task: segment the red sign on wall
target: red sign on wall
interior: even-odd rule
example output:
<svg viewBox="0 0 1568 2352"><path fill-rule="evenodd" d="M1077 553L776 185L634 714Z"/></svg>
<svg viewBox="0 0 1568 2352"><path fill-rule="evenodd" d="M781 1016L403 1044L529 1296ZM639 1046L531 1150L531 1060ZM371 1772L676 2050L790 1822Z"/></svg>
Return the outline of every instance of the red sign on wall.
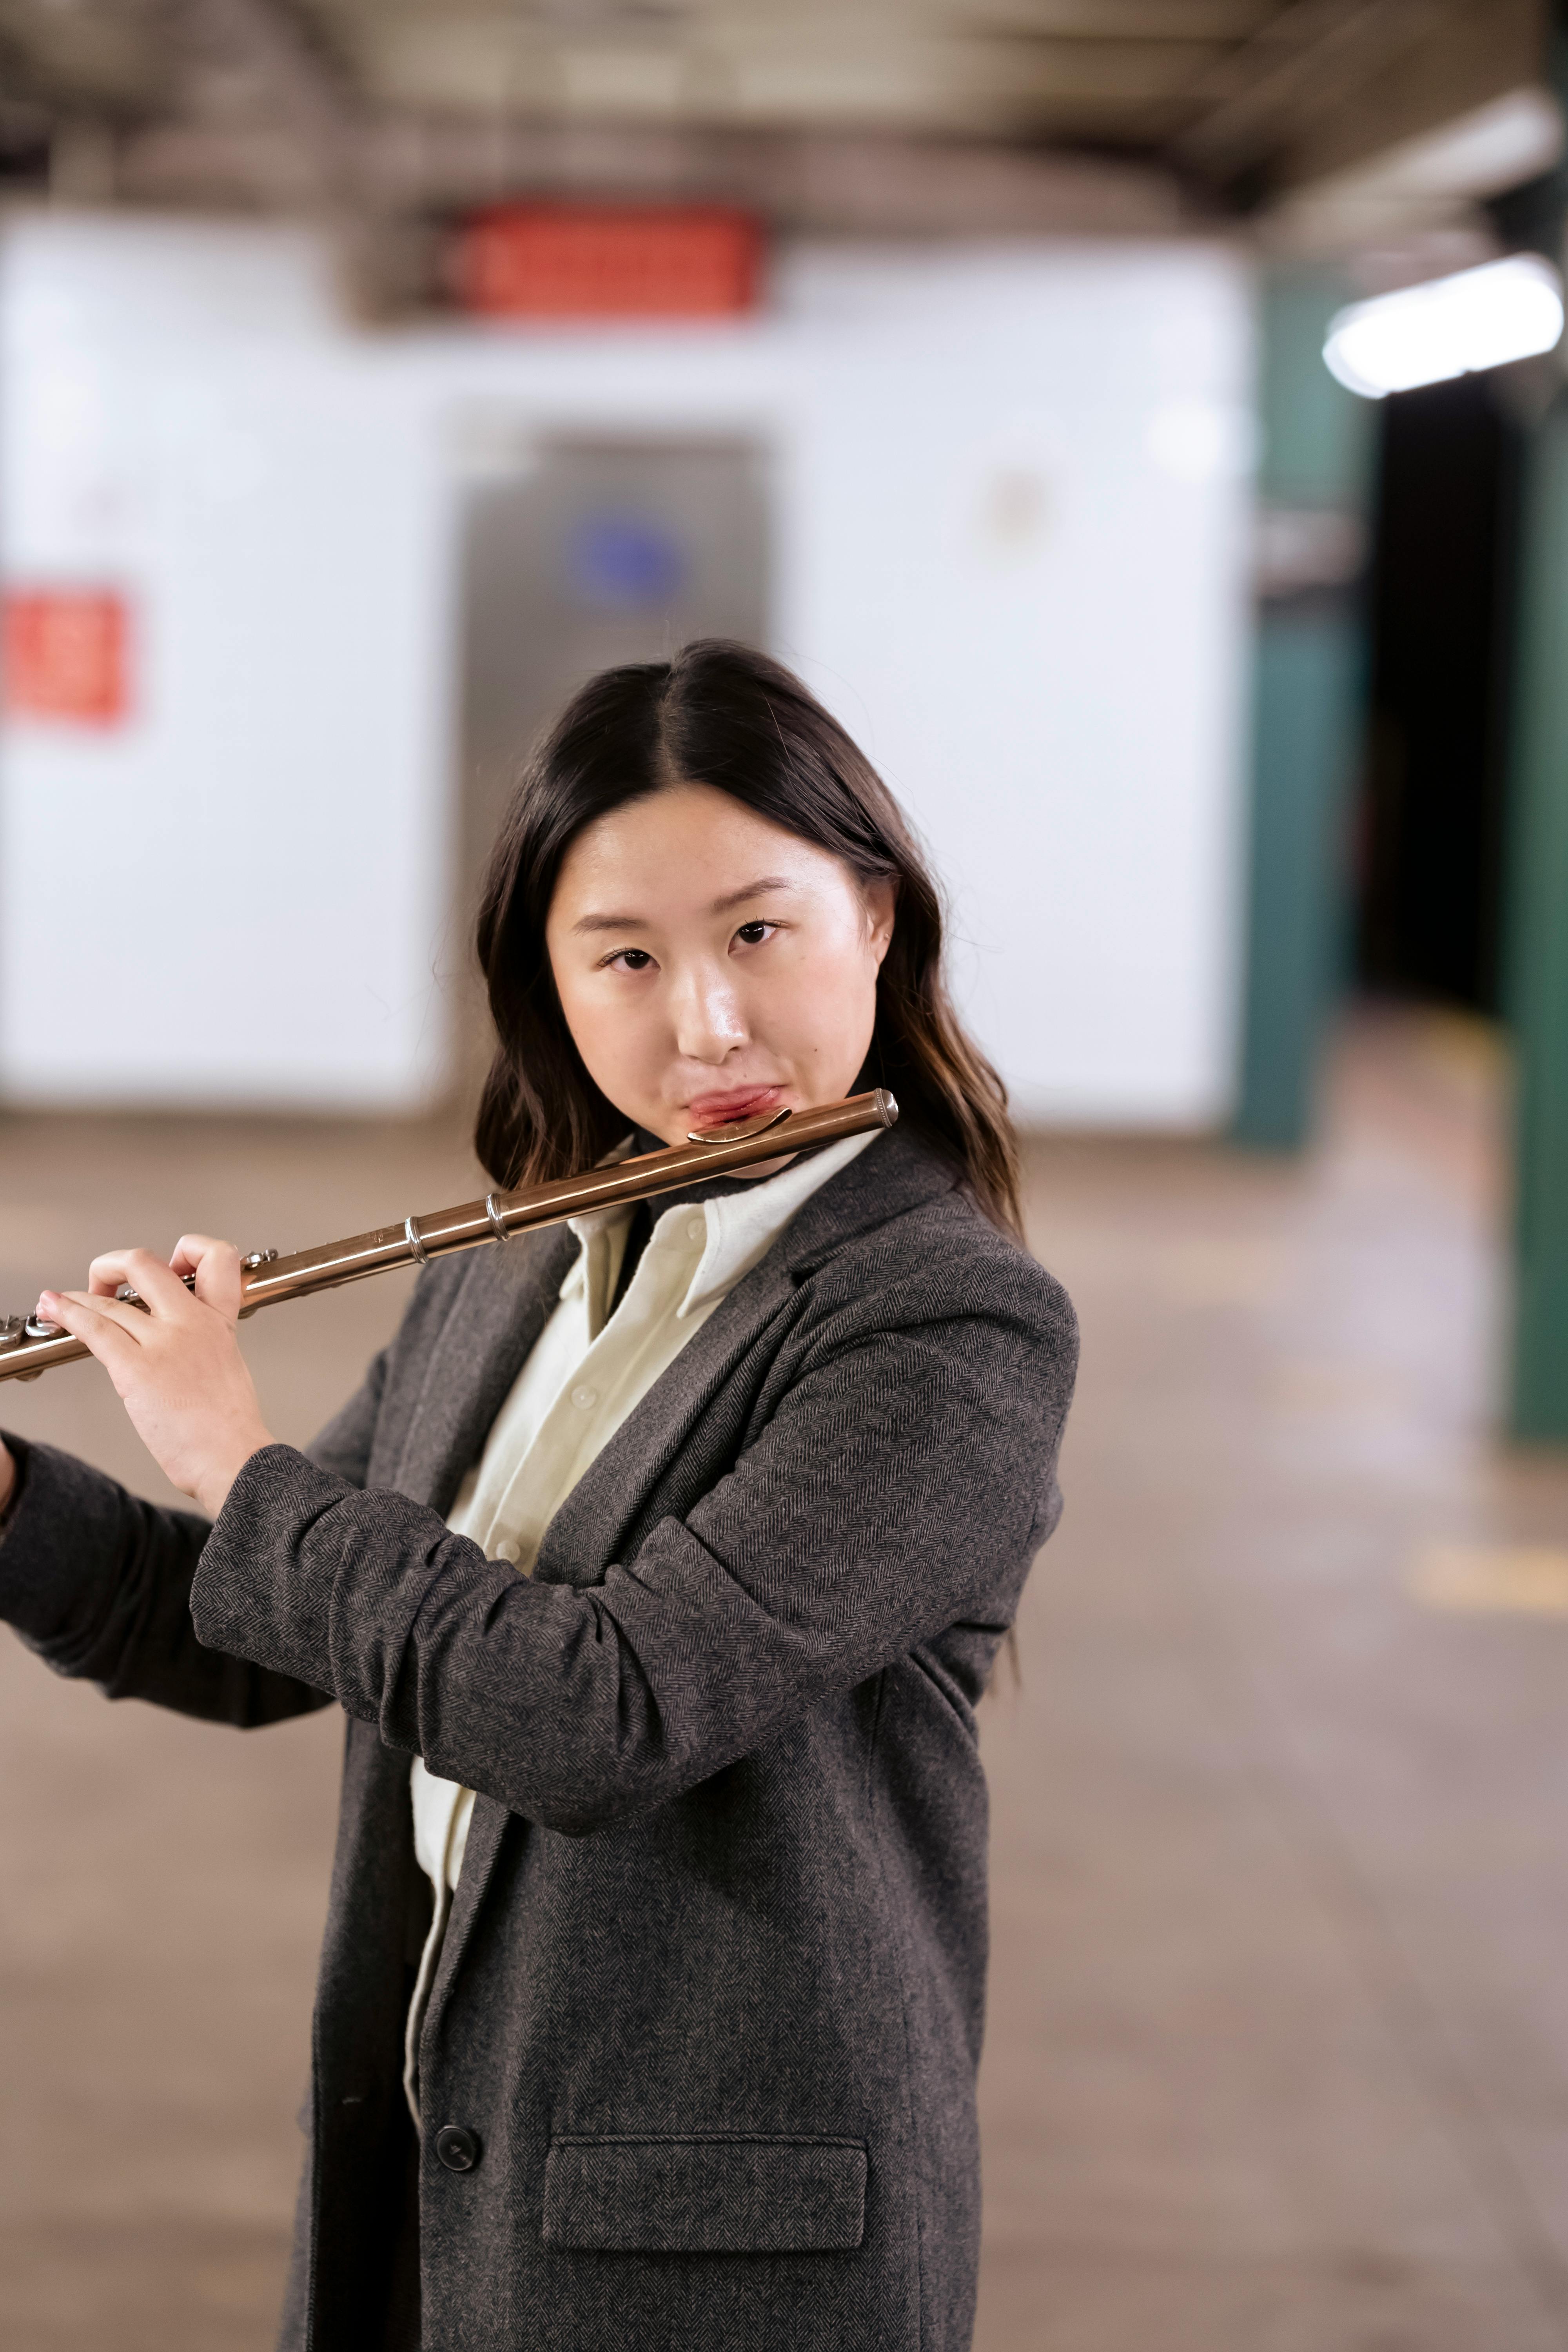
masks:
<svg viewBox="0 0 1568 2352"><path fill-rule="evenodd" d="M690 319L734 315L754 309L758 299L762 239L757 221L742 213L717 206L616 207L510 205L474 215L459 233L453 257L453 278L461 306L480 316L533 320L672 318Z"/></svg>
<svg viewBox="0 0 1568 2352"><path fill-rule="evenodd" d="M0 650L3 654L5 709L8 716L105 727L122 722L130 709L129 620L125 599L115 591L54 588L6 591L0 610Z"/></svg>

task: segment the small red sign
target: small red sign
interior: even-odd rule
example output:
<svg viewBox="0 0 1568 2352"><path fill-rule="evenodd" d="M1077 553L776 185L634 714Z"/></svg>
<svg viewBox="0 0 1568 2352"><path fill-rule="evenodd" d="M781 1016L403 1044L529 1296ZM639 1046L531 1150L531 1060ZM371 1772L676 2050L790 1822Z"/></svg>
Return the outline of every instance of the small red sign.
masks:
<svg viewBox="0 0 1568 2352"><path fill-rule="evenodd" d="M129 622L125 599L115 591L56 588L6 591L0 611L0 641L3 645L5 709L8 716L105 727L122 722L129 709Z"/></svg>
<svg viewBox="0 0 1568 2352"><path fill-rule="evenodd" d="M510 205L473 215L459 232L453 257L453 278L460 304L479 316L529 320L710 318L749 312L758 302L762 246L759 224L750 215L717 206L613 207Z"/></svg>

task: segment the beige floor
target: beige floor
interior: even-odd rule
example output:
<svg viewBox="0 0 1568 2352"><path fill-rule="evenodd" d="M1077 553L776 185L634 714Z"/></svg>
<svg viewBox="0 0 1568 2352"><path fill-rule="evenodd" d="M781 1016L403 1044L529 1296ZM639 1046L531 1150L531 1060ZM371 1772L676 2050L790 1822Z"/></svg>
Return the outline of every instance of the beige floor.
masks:
<svg viewBox="0 0 1568 2352"><path fill-rule="evenodd" d="M1023 1624L1024 1681L987 1704L995 1807L994 2008L984 2084L989 2217L979 2352L1541 2352L1568 2344L1568 1459L1511 1457L1492 1443L1500 1075L1482 1037L1453 1024L1363 1022L1340 1055L1324 1147L1299 1169L1185 1145L1039 1142L1029 1154L1033 1237L1077 1297L1086 1330L1083 1381L1065 1467L1069 1515L1032 1581ZM258 2352L268 2344L295 2166L311 1972L334 1799L337 1735L327 1718L245 1739L59 1684L0 1636L0 2338L10 2352ZM181 1215L285 1248L464 1193L470 1163L439 1136L393 1129L37 1118L0 1124L0 1304L20 1305L110 1240L173 1241ZM394 1281L258 1319L247 1341L276 1428L301 1436L324 1416L398 1309ZM79 1449L155 1494L105 1382L85 1367L0 1396L0 1420Z"/></svg>

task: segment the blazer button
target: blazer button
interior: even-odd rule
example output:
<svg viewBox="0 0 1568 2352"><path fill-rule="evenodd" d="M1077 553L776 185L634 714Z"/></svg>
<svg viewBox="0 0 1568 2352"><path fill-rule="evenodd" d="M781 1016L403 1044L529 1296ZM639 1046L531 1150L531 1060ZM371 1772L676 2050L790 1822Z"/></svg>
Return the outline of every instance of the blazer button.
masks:
<svg viewBox="0 0 1568 2352"><path fill-rule="evenodd" d="M479 2160L480 2143L477 2135L467 2127L449 2124L437 2130L434 2145L438 2159L447 2168L457 2172L465 2172L474 2168Z"/></svg>

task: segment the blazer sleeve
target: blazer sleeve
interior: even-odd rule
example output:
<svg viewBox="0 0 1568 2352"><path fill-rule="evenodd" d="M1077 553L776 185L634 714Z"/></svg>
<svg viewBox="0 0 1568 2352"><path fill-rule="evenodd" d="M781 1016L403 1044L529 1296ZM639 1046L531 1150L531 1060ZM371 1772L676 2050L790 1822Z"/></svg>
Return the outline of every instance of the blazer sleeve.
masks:
<svg viewBox="0 0 1568 2352"><path fill-rule="evenodd" d="M18 1486L0 1546L0 1614L56 1672L97 1682L109 1697L139 1697L193 1716L251 1728L331 1704L331 1689L203 1644L193 1627L189 1594L211 1524L196 1514L156 1507L134 1496L110 1477L61 1450L5 1433L5 1443L17 1462ZM385 1363L378 1357L362 1388L310 1449L342 1482L363 1483Z"/></svg>
<svg viewBox="0 0 1568 2352"><path fill-rule="evenodd" d="M203 1639L306 1681L330 1685L348 1712L377 1726L385 1744L423 1755L431 1769L555 1830L587 1832L659 1804L757 1747L783 1722L828 1694L853 1686L986 1601L1015 1593L1032 1551L1056 1520L1056 1459L1076 1367L1076 1331L1065 1294L1038 1273L1027 1312L958 1313L846 1336L805 1369L733 1467L683 1519L667 1518L593 1587L521 1578L447 1528L437 1513L389 1490L361 1491L281 1445L254 1455L232 1490L203 1559L191 1603Z"/></svg>

